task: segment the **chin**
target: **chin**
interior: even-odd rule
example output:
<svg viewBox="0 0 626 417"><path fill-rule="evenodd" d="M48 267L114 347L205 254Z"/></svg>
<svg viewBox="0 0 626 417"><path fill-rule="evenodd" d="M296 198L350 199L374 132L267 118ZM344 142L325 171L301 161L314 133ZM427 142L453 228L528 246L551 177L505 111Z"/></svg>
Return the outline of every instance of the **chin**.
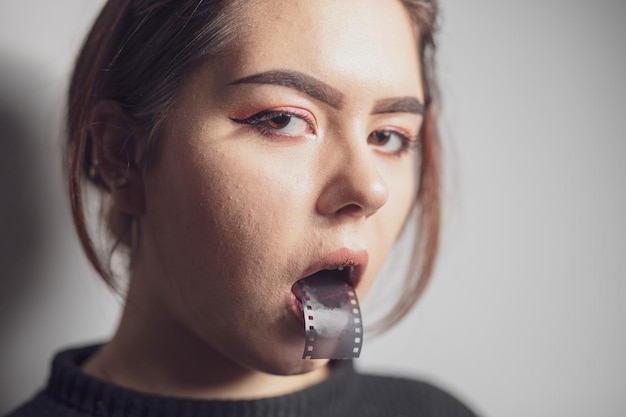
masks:
<svg viewBox="0 0 626 417"><path fill-rule="evenodd" d="M283 376L306 374L324 367L329 363L329 359L301 359L301 353L294 355L291 353L286 353L283 355L277 355L275 354L268 358L260 358L255 365L254 363L248 365L252 368L268 374Z"/></svg>
<svg viewBox="0 0 626 417"><path fill-rule="evenodd" d="M329 363L329 359L321 359L309 360L299 359L299 362L287 363L284 362L281 366L276 367L269 370L267 372L275 375L279 375L284 376L305 374L324 367Z"/></svg>

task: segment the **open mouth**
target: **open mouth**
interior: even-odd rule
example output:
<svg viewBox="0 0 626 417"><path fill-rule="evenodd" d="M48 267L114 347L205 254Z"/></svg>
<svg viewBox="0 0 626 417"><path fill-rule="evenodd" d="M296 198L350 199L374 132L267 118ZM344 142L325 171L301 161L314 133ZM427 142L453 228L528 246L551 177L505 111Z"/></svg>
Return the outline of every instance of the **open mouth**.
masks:
<svg viewBox="0 0 626 417"><path fill-rule="evenodd" d="M320 270L297 281L292 287L294 311L304 326L305 340L303 359L345 359L358 357L360 353L363 339L361 313L355 289L351 281L360 276L357 266L341 264L334 267Z"/></svg>
<svg viewBox="0 0 626 417"><path fill-rule="evenodd" d="M301 279L292 285L292 291L298 304L298 308L300 312L303 312L302 301L302 295L300 291L299 284L306 281L307 285L316 285L316 282L319 282L331 280L335 280L339 282L349 283L354 285L353 280L356 281L356 267L349 265L339 265L333 268L323 269L318 271Z"/></svg>
<svg viewBox="0 0 626 417"><path fill-rule="evenodd" d="M303 284L312 288L321 287L328 287L327 298L331 299L336 295L340 297L348 286L352 292L359 286L368 263L368 253L364 250L353 250L346 248L342 248L328 254L317 262L313 263L304 271L300 278L292 285L291 292L291 309L296 316L301 321L305 321L301 288Z"/></svg>

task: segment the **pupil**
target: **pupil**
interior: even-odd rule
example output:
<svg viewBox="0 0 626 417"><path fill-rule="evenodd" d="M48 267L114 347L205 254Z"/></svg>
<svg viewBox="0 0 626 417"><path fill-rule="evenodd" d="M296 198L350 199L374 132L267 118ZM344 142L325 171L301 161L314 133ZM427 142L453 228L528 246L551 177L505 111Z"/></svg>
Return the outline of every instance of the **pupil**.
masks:
<svg viewBox="0 0 626 417"><path fill-rule="evenodd" d="M387 143L389 141L390 135L388 132L374 132L373 137L374 142L379 145L383 145Z"/></svg>
<svg viewBox="0 0 626 417"><path fill-rule="evenodd" d="M287 115L280 115L282 116L277 116L272 118L268 120L268 125L272 128L279 129L283 128L289 124L290 120L291 117Z"/></svg>

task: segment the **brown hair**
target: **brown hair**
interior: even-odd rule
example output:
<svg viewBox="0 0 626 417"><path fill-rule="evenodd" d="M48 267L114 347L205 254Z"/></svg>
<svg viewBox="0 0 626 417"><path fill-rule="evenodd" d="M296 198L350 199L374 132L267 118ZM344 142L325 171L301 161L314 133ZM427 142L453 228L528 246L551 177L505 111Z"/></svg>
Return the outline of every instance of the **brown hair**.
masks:
<svg viewBox="0 0 626 417"><path fill-rule="evenodd" d="M131 250L130 228L134 220L131 216L116 210L107 198L107 185L96 176L91 175L93 139L88 131L92 109L101 100L112 100L118 103L134 129L143 132L142 139L146 141L142 169L146 168L155 149L159 131L169 111L183 79L201 63L217 56L227 48L238 24L235 11L244 4L240 0L108 0L96 20L79 54L71 80L68 97L66 164L72 213L79 238L88 259L107 284L114 288L118 287L111 266L112 253L121 247ZM440 219L440 147L437 129L437 88L434 65L436 19L438 11L437 0L401 0L409 12L415 27L422 67L426 109L422 132L421 162L416 200L417 217L413 255L402 293L393 308L374 330L383 330L398 321L409 311L423 291L431 275L438 246ZM101 219L115 243L94 242L85 211L85 184L94 185L103 197Z"/></svg>

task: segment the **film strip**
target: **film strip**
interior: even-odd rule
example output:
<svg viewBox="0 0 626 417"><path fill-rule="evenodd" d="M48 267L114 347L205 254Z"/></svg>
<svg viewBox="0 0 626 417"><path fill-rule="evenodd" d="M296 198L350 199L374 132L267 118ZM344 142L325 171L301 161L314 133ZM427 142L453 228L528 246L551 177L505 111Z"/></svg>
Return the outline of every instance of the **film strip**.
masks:
<svg viewBox="0 0 626 417"><path fill-rule="evenodd" d="M354 288L349 282L340 280L335 277L318 276L301 280L298 284L302 299L305 327L305 343L303 359L345 359L356 358L360 356L363 340L363 330L360 306Z"/></svg>

